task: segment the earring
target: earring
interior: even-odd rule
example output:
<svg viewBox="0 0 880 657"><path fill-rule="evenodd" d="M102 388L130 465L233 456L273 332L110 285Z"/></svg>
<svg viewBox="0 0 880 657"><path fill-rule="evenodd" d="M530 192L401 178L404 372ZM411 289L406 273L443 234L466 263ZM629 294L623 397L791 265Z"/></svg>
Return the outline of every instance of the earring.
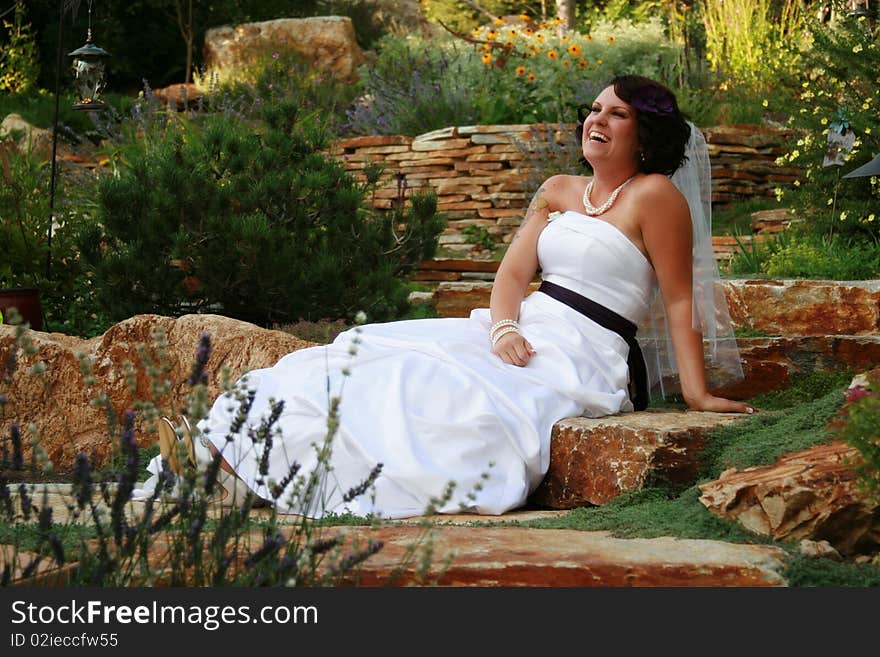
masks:
<svg viewBox="0 0 880 657"><path fill-rule="evenodd" d="M643 165L645 163L646 159L644 151L640 151L640 161Z"/></svg>

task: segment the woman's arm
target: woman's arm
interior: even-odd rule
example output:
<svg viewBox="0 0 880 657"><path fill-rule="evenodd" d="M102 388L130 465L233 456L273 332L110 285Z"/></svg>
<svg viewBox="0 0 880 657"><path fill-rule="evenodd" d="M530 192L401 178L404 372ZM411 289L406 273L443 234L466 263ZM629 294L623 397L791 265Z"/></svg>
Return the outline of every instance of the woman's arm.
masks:
<svg viewBox="0 0 880 657"><path fill-rule="evenodd" d="M540 233L547 224L547 217L563 183L560 176L553 176L543 183L534 195L523 220L499 267L491 293L490 308L493 325L501 320L517 320L521 303L527 288L538 270L537 243ZM493 352L509 364L525 366L535 352L526 339L518 333L511 332L502 336L493 347Z"/></svg>
<svg viewBox="0 0 880 657"><path fill-rule="evenodd" d="M664 176L653 177L642 186L644 197L639 200L639 207L651 209L639 221L644 244L655 270L665 307L681 383L683 396L690 409L727 412L754 412L747 404L711 395L707 389L701 332L693 327L692 228L688 206L684 198Z"/></svg>

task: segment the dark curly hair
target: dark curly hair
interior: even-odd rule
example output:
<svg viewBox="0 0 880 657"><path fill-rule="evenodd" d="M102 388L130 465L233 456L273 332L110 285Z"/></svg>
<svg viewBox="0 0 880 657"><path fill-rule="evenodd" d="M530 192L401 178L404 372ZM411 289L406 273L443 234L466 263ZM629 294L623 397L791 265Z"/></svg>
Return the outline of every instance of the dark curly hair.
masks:
<svg viewBox="0 0 880 657"><path fill-rule="evenodd" d="M663 85L651 79L637 75L621 75L613 78L606 86L613 86L616 95L622 100L635 108L640 149L639 167L642 173L659 173L670 176L684 163L686 145L690 136L690 129L685 116L679 109L675 95ZM590 105L580 105L578 109L578 125L575 132L579 145L583 137L583 122L590 110ZM582 163L591 168L585 158L581 158Z"/></svg>

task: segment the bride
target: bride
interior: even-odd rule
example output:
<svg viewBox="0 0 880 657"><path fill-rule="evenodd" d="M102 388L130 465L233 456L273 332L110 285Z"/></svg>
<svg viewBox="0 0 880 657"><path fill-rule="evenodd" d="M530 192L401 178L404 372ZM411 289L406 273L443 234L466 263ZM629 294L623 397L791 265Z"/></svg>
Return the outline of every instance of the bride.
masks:
<svg viewBox="0 0 880 657"><path fill-rule="evenodd" d="M555 175L546 180L535 194L516 235L499 268L488 309L475 309L467 319L427 319L368 325L342 333L332 344L290 353L272 367L251 372L241 381L251 394L219 396L207 417L190 430L167 419L159 425L163 457L177 470L176 443L181 440L197 468L218 464L228 503L250 492L282 511L312 516L346 512L395 518L422 514L452 480L457 485L435 511L499 514L522 505L548 470L552 426L570 416L596 417L645 408L651 387L678 375L681 393L691 410L753 412L746 404L714 396L707 390L705 341L714 369L737 373L739 361L720 289L708 231L708 162L701 133L681 115L674 95L662 85L640 76L619 76L579 113L578 135L593 177ZM322 482L320 499L308 501L302 488L317 469ZM527 286L540 268L543 282L539 291L525 297ZM335 434L327 450L328 418ZM723 357L717 345L734 345ZM158 459L151 466L155 475L162 466Z"/></svg>

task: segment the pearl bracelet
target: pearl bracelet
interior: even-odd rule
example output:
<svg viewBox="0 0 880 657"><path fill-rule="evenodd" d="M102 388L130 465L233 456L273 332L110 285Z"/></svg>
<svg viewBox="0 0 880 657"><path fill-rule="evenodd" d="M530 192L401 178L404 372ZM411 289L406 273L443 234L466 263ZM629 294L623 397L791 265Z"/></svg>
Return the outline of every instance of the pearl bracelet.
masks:
<svg viewBox="0 0 880 657"><path fill-rule="evenodd" d="M506 326L510 326L518 329L519 327L517 320L511 319L502 319L493 325L490 330L490 336L494 336L496 332L501 328Z"/></svg>
<svg viewBox="0 0 880 657"><path fill-rule="evenodd" d="M520 334L519 330L517 326L505 326L496 332L492 337L492 343L493 349L501 337L510 333L515 333Z"/></svg>

